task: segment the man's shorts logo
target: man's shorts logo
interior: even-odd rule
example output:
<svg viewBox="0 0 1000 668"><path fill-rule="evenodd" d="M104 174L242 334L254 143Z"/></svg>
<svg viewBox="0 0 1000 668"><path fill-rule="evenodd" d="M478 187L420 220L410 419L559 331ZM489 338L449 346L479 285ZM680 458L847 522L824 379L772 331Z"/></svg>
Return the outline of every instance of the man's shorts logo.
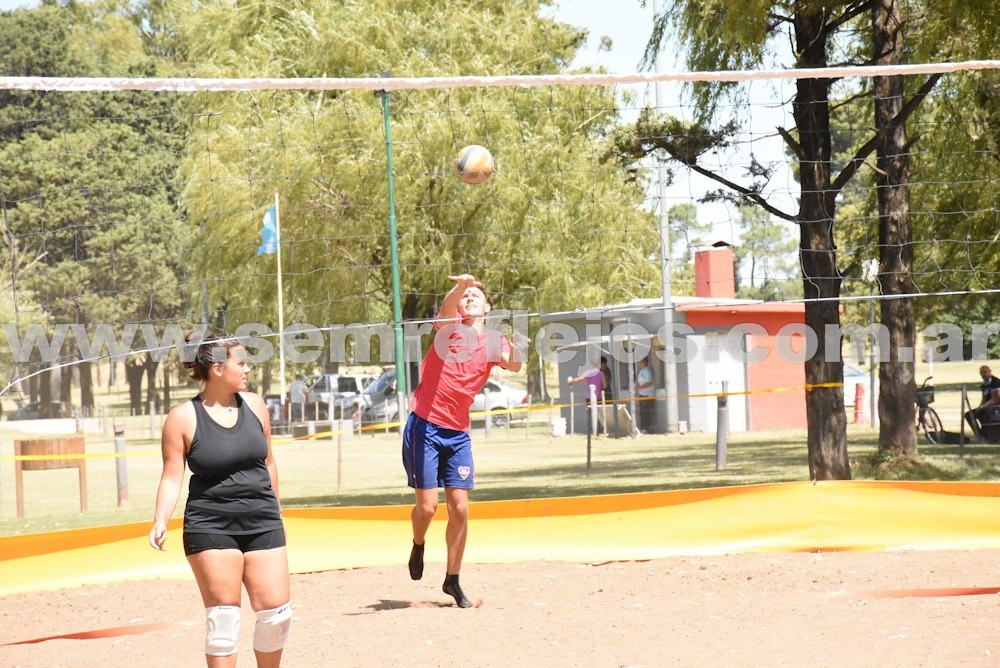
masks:
<svg viewBox="0 0 1000 668"><path fill-rule="evenodd" d="M461 478L464 480L468 478L471 472L471 467L465 466L458 467L458 472Z"/></svg>

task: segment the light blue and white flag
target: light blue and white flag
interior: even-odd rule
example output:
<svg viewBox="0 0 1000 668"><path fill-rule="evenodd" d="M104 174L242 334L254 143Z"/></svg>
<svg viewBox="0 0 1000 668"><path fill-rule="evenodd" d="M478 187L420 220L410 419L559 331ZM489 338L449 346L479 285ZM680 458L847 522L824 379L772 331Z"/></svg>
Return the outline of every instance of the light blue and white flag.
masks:
<svg viewBox="0 0 1000 668"><path fill-rule="evenodd" d="M272 254L276 252L278 248L278 241L275 217L276 212L275 205L271 205L265 214L263 220L263 226L261 230L261 234L262 242L257 251L257 255L266 254Z"/></svg>

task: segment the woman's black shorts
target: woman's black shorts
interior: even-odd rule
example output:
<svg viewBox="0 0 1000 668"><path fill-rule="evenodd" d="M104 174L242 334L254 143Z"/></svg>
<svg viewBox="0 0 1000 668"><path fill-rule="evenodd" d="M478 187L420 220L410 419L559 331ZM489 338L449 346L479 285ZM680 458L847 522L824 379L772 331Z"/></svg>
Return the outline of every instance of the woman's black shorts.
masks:
<svg viewBox="0 0 1000 668"><path fill-rule="evenodd" d="M253 551L279 548L286 546L286 540L284 528L278 528L259 533L242 535L235 535L183 532L183 544L186 557L206 550L219 549L237 549L244 553Z"/></svg>

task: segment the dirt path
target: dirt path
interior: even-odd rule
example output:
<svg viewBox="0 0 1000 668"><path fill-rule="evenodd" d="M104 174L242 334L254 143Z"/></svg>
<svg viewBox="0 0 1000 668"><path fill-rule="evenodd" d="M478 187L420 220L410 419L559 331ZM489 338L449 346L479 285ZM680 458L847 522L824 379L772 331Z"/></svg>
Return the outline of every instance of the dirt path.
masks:
<svg viewBox="0 0 1000 668"><path fill-rule="evenodd" d="M284 667L467 666L475 667L552 666L582 668L688 666L991 666L1000 665L1000 596L1000 552L984 551L758 554L659 559L647 562L467 564L462 577L464 589L479 606L461 611L441 591L442 565L429 562L424 581L410 582L404 564L292 576L295 621L283 663ZM84 639L56 639L38 643L0 647L0 666L40 667L203 666L203 613L193 581L157 580L0 597L0 642L7 643L82 632L164 625L144 633ZM252 616L245 602L239 666L254 666L251 650Z"/></svg>

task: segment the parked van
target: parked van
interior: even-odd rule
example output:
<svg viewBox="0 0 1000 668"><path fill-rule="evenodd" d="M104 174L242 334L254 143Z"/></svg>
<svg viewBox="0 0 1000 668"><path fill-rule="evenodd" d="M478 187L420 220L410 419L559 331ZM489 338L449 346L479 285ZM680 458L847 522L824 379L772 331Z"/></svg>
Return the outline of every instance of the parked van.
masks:
<svg viewBox="0 0 1000 668"><path fill-rule="evenodd" d="M398 410L395 381L395 369L389 369L366 385L364 389L360 394L338 398L333 405L334 419L352 419L355 429L364 425L379 424L389 422L395 418Z"/></svg>

